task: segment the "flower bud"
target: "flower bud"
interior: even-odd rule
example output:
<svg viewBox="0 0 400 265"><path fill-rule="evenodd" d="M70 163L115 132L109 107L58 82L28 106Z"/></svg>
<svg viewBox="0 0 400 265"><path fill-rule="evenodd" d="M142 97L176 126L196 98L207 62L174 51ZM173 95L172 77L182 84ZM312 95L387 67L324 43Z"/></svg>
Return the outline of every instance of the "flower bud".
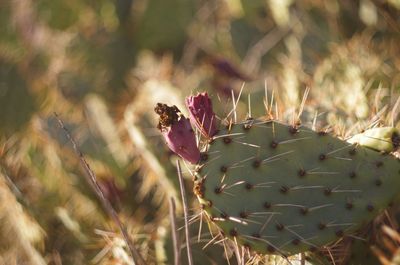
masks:
<svg viewBox="0 0 400 265"><path fill-rule="evenodd" d="M197 96L191 96L187 98L185 102L190 114L189 118L193 125L194 125L200 130L203 135L207 137L211 137L216 134L217 131L215 114L214 114L211 101L206 92L198 94Z"/></svg>
<svg viewBox="0 0 400 265"><path fill-rule="evenodd" d="M195 135L190 123L189 119L185 118L180 112L178 108L175 106L170 107L165 104L158 103L154 111L160 116L159 119L158 130L159 128L169 148L175 153L192 164L196 164L200 159L200 152L197 146L196 141Z"/></svg>

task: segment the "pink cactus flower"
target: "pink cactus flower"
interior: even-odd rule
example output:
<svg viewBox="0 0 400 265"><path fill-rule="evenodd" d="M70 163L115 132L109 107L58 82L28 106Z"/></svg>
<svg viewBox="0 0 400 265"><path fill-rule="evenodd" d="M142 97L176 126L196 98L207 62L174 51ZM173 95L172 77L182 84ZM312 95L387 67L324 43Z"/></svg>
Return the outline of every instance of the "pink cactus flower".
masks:
<svg viewBox="0 0 400 265"><path fill-rule="evenodd" d="M186 105L190 113L189 117L192 124L196 126L201 132L206 137L210 138L217 133L216 119L213 110L211 101L206 92L197 95L186 98Z"/></svg>
<svg viewBox="0 0 400 265"><path fill-rule="evenodd" d="M176 106L169 107L165 104L158 103L154 111L160 116L159 119L158 129L159 129L164 137L169 148L175 153L192 164L196 164L200 159L200 152L197 146L196 141L195 135L190 123L189 119L184 117Z"/></svg>

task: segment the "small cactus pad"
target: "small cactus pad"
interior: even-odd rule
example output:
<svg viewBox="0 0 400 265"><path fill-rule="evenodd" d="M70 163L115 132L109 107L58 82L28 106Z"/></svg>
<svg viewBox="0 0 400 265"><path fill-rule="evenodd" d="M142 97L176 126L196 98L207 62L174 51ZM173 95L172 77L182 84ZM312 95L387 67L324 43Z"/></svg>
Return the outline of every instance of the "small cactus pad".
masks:
<svg viewBox="0 0 400 265"><path fill-rule="evenodd" d="M210 142L202 156L202 161L198 167L194 190L211 220L220 227L223 233L240 244L260 253L270 253L289 255L322 247L356 231L387 207L396 197L400 189L400 163L394 156L382 154L370 149L343 141L323 132L316 132L308 128L288 126L274 121L248 120L242 123L235 124L219 131Z"/></svg>

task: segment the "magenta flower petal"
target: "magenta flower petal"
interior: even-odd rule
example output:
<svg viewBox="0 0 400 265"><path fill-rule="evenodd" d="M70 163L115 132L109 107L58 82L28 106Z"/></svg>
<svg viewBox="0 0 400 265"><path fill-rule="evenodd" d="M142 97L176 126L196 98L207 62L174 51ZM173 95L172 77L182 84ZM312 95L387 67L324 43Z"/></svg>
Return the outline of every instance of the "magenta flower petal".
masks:
<svg viewBox="0 0 400 265"><path fill-rule="evenodd" d="M195 125L201 132L205 136L209 138L216 134L217 130L215 114L214 114L211 101L206 92L198 94L197 96L191 96L187 98L185 102L190 114L189 118L193 125Z"/></svg>
<svg viewBox="0 0 400 265"><path fill-rule="evenodd" d="M176 106L170 107L165 104L158 103L155 109L156 113L160 115L158 127L161 131L168 146L172 151L184 159L188 161L193 164L196 164L200 159L200 152L197 146L196 141L195 135L190 123L189 119L185 118L180 112Z"/></svg>
<svg viewBox="0 0 400 265"><path fill-rule="evenodd" d="M182 116L177 122L173 123L169 129L163 133L165 139L170 149L177 154L186 160L193 164L195 164L199 161L200 157L200 153L196 143L195 135L191 126L189 119Z"/></svg>

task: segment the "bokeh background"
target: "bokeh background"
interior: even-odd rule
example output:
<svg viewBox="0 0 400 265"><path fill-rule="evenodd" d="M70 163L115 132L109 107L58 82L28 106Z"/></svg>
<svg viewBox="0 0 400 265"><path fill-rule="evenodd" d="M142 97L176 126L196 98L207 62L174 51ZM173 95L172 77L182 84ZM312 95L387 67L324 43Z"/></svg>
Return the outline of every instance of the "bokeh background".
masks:
<svg viewBox="0 0 400 265"><path fill-rule="evenodd" d="M0 264L132 264L118 229L103 209L83 177L84 173L64 132L59 128L54 112L58 114L72 133L95 173L104 192L126 225L135 244L148 264L172 264L168 198L176 199L178 220L182 222L179 190L174 162L177 158L168 151L156 128L157 121L153 109L157 102L177 105L185 114L184 97L206 90L212 98L216 113L222 118L232 109L232 95L236 98L243 89L238 108L239 118L245 118L250 98L253 117L265 115L263 100L265 89L275 97L281 118L290 120L293 111L299 107L304 91L309 87L310 93L303 116L306 124L318 115L318 127L330 126L346 135L360 131L372 122L396 126L400 75L400 0L152 0L0 0ZM205 235L197 242L198 221L194 221L191 227L195 236L193 249L197 264L225 264L222 246L214 245L201 249L211 238L206 227L200 232ZM189 176L187 186L192 215L198 213L198 205L194 203Z"/></svg>

